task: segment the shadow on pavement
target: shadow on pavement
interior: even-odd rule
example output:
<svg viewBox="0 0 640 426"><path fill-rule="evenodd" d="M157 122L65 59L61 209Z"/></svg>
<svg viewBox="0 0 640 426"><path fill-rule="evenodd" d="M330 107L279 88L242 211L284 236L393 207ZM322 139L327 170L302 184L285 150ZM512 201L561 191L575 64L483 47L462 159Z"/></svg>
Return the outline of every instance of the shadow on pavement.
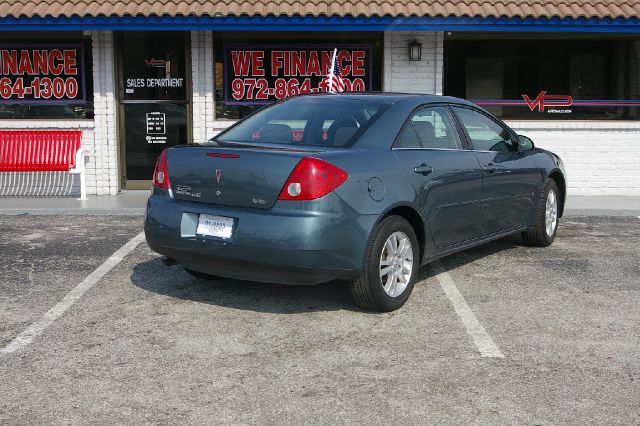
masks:
<svg viewBox="0 0 640 426"><path fill-rule="evenodd" d="M313 286L297 286L262 283L221 278L206 280L188 275L180 265L167 266L162 263L161 258L157 258L135 265L130 279L134 285L151 292L181 299L239 309L270 313L294 313L345 310L368 312L357 307L351 297L348 282L338 280ZM452 269L472 262L480 258L519 246L523 243L519 236L504 238L442 259L447 269ZM416 283L434 277L432 268L425 264L419 271Z"/></svg>
<svg viewBox="0 0 640 426"><path fill-rule="evenodd" d="M442 258L441 261L446 269L449 270L457 268L468 264L485 257L502 252L502 251L514 249L518 247L527 247L527 249L535 249L525 245L520 234L515 234L479 246L474 248L470 249Z"/></svg>
<svg viewBox="0 0 640 426"><path fill-rule="evenodd" d="M180 265L165 266L159 257L134 266L130 281L135 285L152 292L181 299L239 309L270 313L293 313L344 310L362 311L352 302L348 284L341 280L313 286L295 286L216 278L206 280L188 275Z"/></svg>

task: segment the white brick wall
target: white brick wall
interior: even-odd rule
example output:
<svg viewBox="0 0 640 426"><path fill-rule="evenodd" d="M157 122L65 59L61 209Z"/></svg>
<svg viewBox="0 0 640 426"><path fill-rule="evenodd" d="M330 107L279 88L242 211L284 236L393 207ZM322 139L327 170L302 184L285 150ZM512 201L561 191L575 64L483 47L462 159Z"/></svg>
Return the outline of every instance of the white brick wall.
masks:
<svg viewBox="0 0 640 426"><path fill-rule="evenodd" d="M116 194L118 190L117 137L116 114L112 32L92 32L94 104L95 116L94 120L0 120L0 129L7 130L33 129L46 130L63 129L67 130L78 129L82 130L82 146L88 149L90 158L86 165L87 193L93 195ZM51 187L51 193L56 193L63 189L51 184L52 180L44 174L34 174L32 179L41 180ZM9 182L8 177L4 175L3 180Z"/></svg>
<svg viewBox="0 0 640 426"><path fill-rule="evenodd" d="M92 32L93 48L93 70L95 125L95 132L93 154L87 169L87 192L91 194L104 195L108 194L113 195L118 193L118 131L116 119L116 95L113 38L112 31Z"/></svg>
<svg viewBox="0 0 640 426"><path fill-rule="evenodd" d="M203 142L215 135L214 94L213 40L211 31L191 31L191 40L192 76L193 107L193 128L192 137L194 142Z"/></svg>
<svg viewBox="0 0 640 426"><path fill-rule="evenodd" d="M588 121L511 121L507 123L515 130L531 138L537 146L553 151L561 157L565 165L567 174L568 194L573 195L640 195L640 122Z"/></svg>
<svg viewBox="0 0 640 426"><path fill-rule="evenodd" d="M384 73L383 90L389 92L404 92L413 93L442 94L443 50L443 32L392 32L384 32ZM409 43L415 39L422 44L422 61L409 61L408 52Z"/></svg>

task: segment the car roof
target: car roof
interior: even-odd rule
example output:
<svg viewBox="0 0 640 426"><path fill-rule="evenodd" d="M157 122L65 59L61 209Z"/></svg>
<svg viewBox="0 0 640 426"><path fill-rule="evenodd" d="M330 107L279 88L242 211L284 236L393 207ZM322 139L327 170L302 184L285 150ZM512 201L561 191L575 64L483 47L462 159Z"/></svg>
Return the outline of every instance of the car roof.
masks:
<svg viewBox="0 0 640 426"><path fill-rule="evenodd" d="M449 103L474 106L476 105L466 100L454 97L426 94L407 93L385 92L344 92L335 94L331 93L303 94L295 97L331 97L335 96L342 97L346 99L370 100L380 102L395 104L402 102L408 102L417 105L432 103Z"/></svg>

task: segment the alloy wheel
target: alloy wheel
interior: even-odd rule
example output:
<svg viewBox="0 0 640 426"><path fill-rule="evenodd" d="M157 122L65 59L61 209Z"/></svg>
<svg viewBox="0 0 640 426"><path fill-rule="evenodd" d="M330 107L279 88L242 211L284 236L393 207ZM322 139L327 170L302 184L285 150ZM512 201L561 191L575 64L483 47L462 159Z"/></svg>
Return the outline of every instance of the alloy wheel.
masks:
<svg viewBox="0 0 640 426"><path fill-rule="evenodd" d="M408 286L413 270L413 250L411 241L405 232L397 231L390 235L385 243L381 254L379 270L380 276L384 291L391 297L396 297L402 294Z"/></svg>
<svg viewBox="0 0 640 426"><path fill-rule="evenodd" d="M555 191L551 190L548 193L546 201L545 217L545 221L546 233L548 237L553 237L557 225L558 207L557 196Z"/></svg>

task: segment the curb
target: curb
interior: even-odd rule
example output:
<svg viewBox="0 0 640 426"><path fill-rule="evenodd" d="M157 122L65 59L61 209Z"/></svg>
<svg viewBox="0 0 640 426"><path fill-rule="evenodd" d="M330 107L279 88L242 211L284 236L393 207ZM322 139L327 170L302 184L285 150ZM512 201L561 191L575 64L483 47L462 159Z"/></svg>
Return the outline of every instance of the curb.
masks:
<svg viewBox="0 0 640 426"><path fill-rule="evenodd" d="M84 215L89 216L143 216L145 212L145 208L132 208L110 209L75 209L71 208L69 209L0 209L0 215L13 216L24 216L31 215L36 216L59 215L82 216Z"/></svg>

